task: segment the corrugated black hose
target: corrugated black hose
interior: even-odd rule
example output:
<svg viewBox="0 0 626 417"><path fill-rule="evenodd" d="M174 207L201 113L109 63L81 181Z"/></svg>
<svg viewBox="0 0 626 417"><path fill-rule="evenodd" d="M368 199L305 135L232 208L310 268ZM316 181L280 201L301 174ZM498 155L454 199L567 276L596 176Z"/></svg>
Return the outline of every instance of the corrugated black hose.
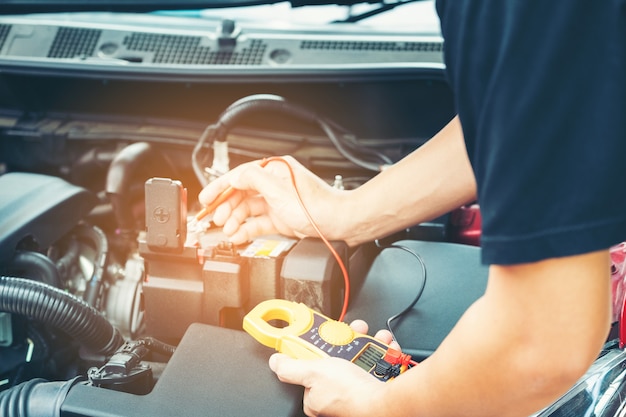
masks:
<svg viewBox="0 0 626 417"><path fill-rule="evenodd" d="M76 378L68 381L57 381L49 382L42 379L33 379L20 384L7 391L0 392L0 415L5 416L36 417L60 417L61 406L65 399L69 390L80 379Z"/></svg>
<svg viewBox="0 0 626 417"><path fill-rule="evenodd" d="M78 341L87 349L95 354L111 355L124 343L124 339L116 328L103 316L95 309L79 298L47 284L22 278L0 276L0 311L22 315L52 326L64 332Z"/></svg>
<svg viewBox="0 0 626 417"><path fill-rule="evenodd" d="M120 333L95 309L82 300L53 286L44 283L23 278L0 276L0 311L22 315L55 327L77 340L87 349L95 353L109 356L125 343ZM55 381L49 382L42 379L32 379L0 393L0 416L43 417L59 417L61 406L69 390L79 379L76 378L68 381Z"/></svg>

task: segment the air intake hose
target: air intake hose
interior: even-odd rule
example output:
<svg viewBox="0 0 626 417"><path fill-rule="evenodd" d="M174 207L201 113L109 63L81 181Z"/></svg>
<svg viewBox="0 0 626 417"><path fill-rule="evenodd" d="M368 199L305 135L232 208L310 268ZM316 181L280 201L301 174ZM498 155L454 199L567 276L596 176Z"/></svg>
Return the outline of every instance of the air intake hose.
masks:
<svg viewBox="0 0 626 417"><path fill-rule="evenodd" d="M68 381L60 381L48 382L42 379L33 379L18 385L6 391L0 392L0 415L5 416L36 417L59 417L62 403L63 403L70 389L79 379L76 378Z"/></svg>
<svg viewBox="0 0 626 417"><path fill-rule="evenodd" d="M82 300L61 290L47 284L22 278L0 276L0 311L23 315L44 323L53 326L79 341L85 348L94 353L107 356L112 354L124 343L124 339L116 328L103 316L95 309Z"/></svg>

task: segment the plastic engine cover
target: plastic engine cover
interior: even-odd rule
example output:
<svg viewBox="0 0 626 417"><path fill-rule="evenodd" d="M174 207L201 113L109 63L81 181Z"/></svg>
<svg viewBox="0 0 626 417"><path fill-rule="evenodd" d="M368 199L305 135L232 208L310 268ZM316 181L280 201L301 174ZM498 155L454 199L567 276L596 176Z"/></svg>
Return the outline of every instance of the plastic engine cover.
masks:
<svg viewBox="0 0 626 417"><path fill-rule="evenodd" d="M25 239L29 238L40 248L46 248L71 230L95 205L97 201L95 195L85 189L71 184L60 178L38 174L28 173L8 173L0 176L0 265L10 260L19 244Z"/></svg>

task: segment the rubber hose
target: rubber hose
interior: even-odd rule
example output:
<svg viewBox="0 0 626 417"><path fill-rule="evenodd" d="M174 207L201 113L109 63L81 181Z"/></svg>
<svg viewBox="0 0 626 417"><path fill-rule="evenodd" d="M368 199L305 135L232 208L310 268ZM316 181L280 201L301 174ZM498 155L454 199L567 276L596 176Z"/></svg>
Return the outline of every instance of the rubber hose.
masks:
<svg viewBox="0 0 626 417"><path fill-rule="evenodd" d="M77 340L86 348L95 354L111 355L124 343L124 339L116 328L94 308L73 295L46 284L22 278L0 276L0 311L23 315L57 328Z"/></svg>
<svg viewBox="0 0 626 417"><path fill-rule="evenodd" d="M208 181L200 160L200 154L205 145L211 145L215 142L225 142L229 132L238 121L247 114L260 110L269 110L278 111L311 122L316 122L318 119L314 113L305 108L288 103L283 97L269 94L256 94L241 98L230 105L220 114L216 123L207 127L200 137L193 150L191 159L194 172L201 186L204 187L208 185Z"/></svg>
<svg viewBox="0 0 626 417"><path fill-rule="evenodd" d="M68 246L63 256L59 258L56 262L56 266L58 270L61 277L66 282L70 274L72 266L77 262L79 256L79 252L80 246L75 240L71 240L68 244Z"/></svg>
<svg viewBox="0 0 626 417"><path fill-rule="evenodd" d="M134 226L134 219L132 215L130 189L132 177L135 172L149 157L152 152L152 148L150 144L143 142L138 142L125 147L113 160L107 172L106 185L106 192L112 204L115 217L119 227L124 230L133 230Z"/></svg>
<svg viewBox="0 0 626 417"><path fill-rule="evenodd" d="M215 128L213 125L206 127L195 146L192 152L192 156L191 160L193 169L196 176L200 184L203 188L208 185L209 182L206 176L203 168L200 161L200 155L206 143L214 136Z"/></svg>
<svg viewBox="0 0 626 417"><path fill-rule="evenodd" d="M96 251L96 258L94 262L94 270L90 279L83 298L89 305L97 309L99 308L99 304L104 286L104 276L108 262L109 249L108 248L108 242L106 236L102 230L96 226L89 226L82 224L77 227L76 232L77 237L88 239L94 244Z"/></svg>
<svg viewBox="0 0 626 417"><path fill-rule="evenodd" d="M231 104L220 116L212 134L215 141L225 141L230 130L240 118L253 111L262 110L268 110L277 111L318 125L326 134L342 156L356 165L375 172L379 172L381 168L380 164L368 162L356 157L349 152L341 142L330 125L325 120L306 108L287 102L283 97L269 94L258 94L245 97Z"/></svg>
<svg viewBox="0 0 626 417"><path fill-rule="evenodd" d="M11 261L8 268L11 274L15 273L26 277L35 279L39 281L55 287L61 287L61 280L58 268L50 259L41 253L30 251L17 251Z"/></svg>
<svg viewBox="0 0 626 417"><path fill-rule="evenodd" d="M314 123L318 121L318 116L311 111L303 107L289 103L281 96L266 94L258 94L245 97L233 103L220 115L214 135L216 141L223 141L232 127L236 124L237 120L249 113L260 110L268 110L277 111Z"/></svg>
<svg viewBox="0 0 626 417"><path fill-rule="evenodd" d="M78 380L77 378L66 381L58 381L50 382L37 378L25 382L5 391L0 392L0 416L6 416L35 417L60 417L61 406L71 388Z"/></svg>
<svg viewBox="0 0 626 417"><path fill-rule="evenodd" d="M108 169L105 188L107 194L113 206L114 214L118 223L119 228L128 231L133 230L135 225L132 210L132 203L131 186L136 178L136 174L147 167L158 167L162 170L159 176L164 176L173 175L175 170L168 160L156 149L147 142L137 142L127 146L118 153ZM148 179L147 173L144 179L144 181Z"/></svg>

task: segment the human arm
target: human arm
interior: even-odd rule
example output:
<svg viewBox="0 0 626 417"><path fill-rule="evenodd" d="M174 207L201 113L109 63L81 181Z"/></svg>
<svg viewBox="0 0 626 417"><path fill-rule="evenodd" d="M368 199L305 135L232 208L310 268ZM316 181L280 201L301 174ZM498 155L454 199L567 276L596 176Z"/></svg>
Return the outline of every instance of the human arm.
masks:
<svg viewBox="0 0 626 417"><path fill-rule="evenodd" d="M603 251L513 266L491 266L486 294L472 305L432 356L392 381L382 385L350 364L327 360L317 362L295 360L281 356L273 358L271 366L282 381L305 385L304 409L311 415L341 416L345 415L444 416L526 416L551 403L580 377L596 357L607 335L610 317L609 260L608 251ZM379 384L374 386L366 377Z"/></svg>
<svg viewBox="0 0 626 417"><path fill-rule="evenodd" d="M475 199L476 192L474 178L465 150L459 119L455 118L429 141L412 153L355 190L336 190L289 157L284 158L293 169L297 188L307 209L326 238L334 240L343 240L353 246L438 216ZM239 166L210 184L200 193L199 200L205 205L210 203L229 185L237 190L227 201L216 209L213 220L230 238L235 243L242 243L260 234L281 233L290 236L316 236L315 232L304 215L296 199L294 188L285 165L274 161L262 168L257 161Z"/></svg>
<svg viewBox="0 0 626 417"><path fill-rule="evenodd" d="M343 210L347 215L342 223L346 225L342 230L343 239L353 245L369 241L402 229L437 217L476 199L476 185L474 175L466 151L461 125L458 116L453 119L428 142L360 187L353 191Z"/></svg>

